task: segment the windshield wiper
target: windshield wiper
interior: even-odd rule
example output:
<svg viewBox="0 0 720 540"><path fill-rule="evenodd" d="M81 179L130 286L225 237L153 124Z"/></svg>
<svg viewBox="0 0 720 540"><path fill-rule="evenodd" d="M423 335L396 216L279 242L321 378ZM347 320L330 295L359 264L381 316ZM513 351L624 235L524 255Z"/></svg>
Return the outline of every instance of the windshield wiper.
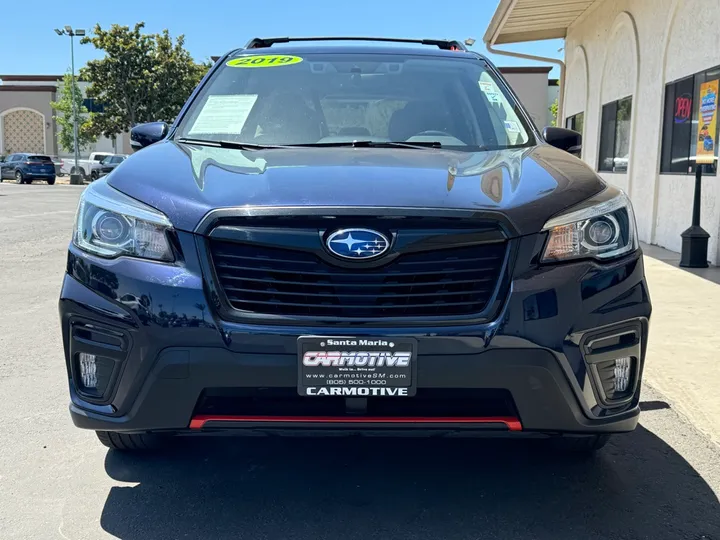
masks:
<svg viewBox="0 0 720 540"><path fill-rule="evenodd" d="M277 145L266 145L222 140L210 140L190 138L179 138L174 141L181 143L226 148L245 150L257 150L281 148L292 148L291 146Z"/></svg>
<svg viewBox="0 0 720 540"><path fill-rule="evenodd" d="M294 147L346 147L369 148L409 148L414 149L437 148L441 148L442 144L437 141L425 141L410 143L404 142L382 141L358 140L353 141L331 142L324 142L290 145Z"/></svg>
<svg viewBox="0 0 720 540"><path fill-rule="evenodd" d="M221 140L209 140L183 137L174 140L180 143L193 144L216 147L246 150L250 150L304 148L321 148L344 147L369 148L408 148L413 149L442 148L442 144L437 141L423 141L411 143L401 142L360 140L352 141L307 143L283 145L267 145Z"/></svg>

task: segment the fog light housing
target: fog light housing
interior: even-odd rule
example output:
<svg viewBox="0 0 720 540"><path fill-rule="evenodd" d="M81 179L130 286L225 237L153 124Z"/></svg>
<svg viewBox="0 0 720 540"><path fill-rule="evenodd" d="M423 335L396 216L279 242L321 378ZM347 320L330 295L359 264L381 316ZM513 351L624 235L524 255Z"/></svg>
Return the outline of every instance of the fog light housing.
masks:
<svg viewBox="0 0 720 540"><path fill-rule="evenodd" d="M584 333L577 342L587 366L587 375L597 402L590 407L598 406L604 409L614 409L611 414L618 414L636 398L642 367L644 341L643 335L647 330L647 322L644 318L626 321ZM595 236L601 236L605 233L598 229Z"/></svg>
<svg viewBox="0 0 720 540"><path fill-rule="evenodd" d="M626 400L630 398L634 392L637 367L637 360L635 357L625 356L593 363L592 366L594 374L604 401L609 405L613 405Z"/></svg>
<svg viewBox="0 0 720 540"><path fill-rule="evenodd" d="M99 399L103 398L109 388L115 368L115 361L111 358L96 355L91 353L83 352L79 352L75 354L74 371L74 378L77 390L83 396L88 398Z"/></svg>
<svg viewBox="0 0 720 540"><path fill-rule="evenodd" d="M614 393L622 393L627 391L631 380L632 361L632 357L623 357L615 360L614 375Z"/></svg>
<svg viewBox="0 0 720 540"><path fill-rule="evenodd" d="M81 383L87 389L96 389L98 381L97 378L97 371L96 356L88 353L79 353L78 360Z"/></svg>

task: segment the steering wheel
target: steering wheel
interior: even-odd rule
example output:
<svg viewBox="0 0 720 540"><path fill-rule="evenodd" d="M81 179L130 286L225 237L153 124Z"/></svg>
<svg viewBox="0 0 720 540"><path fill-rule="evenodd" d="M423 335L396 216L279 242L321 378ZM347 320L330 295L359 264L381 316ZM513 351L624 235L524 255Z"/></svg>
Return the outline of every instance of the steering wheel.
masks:
<svg viewBox="0 0 720 540"><path fill-rule="evenodd" d="M413 135L413 137L426 136L439 136L454 137L454 136L446 132L438 130L427 130Z"/></svg>

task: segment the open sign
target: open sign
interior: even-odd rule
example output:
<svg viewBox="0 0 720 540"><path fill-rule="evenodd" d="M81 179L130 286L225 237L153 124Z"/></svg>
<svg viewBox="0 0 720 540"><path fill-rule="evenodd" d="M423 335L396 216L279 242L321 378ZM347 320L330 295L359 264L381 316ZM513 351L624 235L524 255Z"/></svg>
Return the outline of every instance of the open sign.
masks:
<svg viewBox="0 0 720 540"><path fill-rule="evenodd" d="M675 123L684 123L690 120L692 112L692 96L689 94L683 94L675 99L675 106L674 119Z"/></svg>

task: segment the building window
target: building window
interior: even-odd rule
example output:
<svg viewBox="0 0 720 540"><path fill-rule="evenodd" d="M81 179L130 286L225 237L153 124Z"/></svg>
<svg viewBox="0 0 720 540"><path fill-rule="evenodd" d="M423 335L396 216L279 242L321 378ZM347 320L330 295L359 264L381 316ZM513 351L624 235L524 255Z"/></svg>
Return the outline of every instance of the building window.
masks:
<svg viewBox="0 0 720 540"><path fill-rule="evenodd" d="M104 105L98 102L93 98L84 98L83 101L83 105L89 113L100 113L104 112Z"/></svg>
<svg viewBox="0 0 720 540"><path fill-rule="evenodd" d="M585 113L581 112L567 118L566 119L566 128L577 132L583 135L584 119L584 114Z"/></svg>
<svg viewBox="0 0 720 540"><path fill-rule="evenodd" d="M665 97L662 146L660 168L660 173L693 174L696 167L696 159L699 147L701 154L712 156L713 164L703 164L704 173L716 175L718 150L717 146L718 132L717 108L718 104L718 88L720 84L720 68L715 68L668 84L665 88Z"/></svg>
<svg viewBox="0 0 720 540"><path fill-rule="evenodd" d="M603 105L602 112L599 162L597 170L611 172L626 172L628 168L630 145L630 134L632 106L632 96Z"/></svg>

